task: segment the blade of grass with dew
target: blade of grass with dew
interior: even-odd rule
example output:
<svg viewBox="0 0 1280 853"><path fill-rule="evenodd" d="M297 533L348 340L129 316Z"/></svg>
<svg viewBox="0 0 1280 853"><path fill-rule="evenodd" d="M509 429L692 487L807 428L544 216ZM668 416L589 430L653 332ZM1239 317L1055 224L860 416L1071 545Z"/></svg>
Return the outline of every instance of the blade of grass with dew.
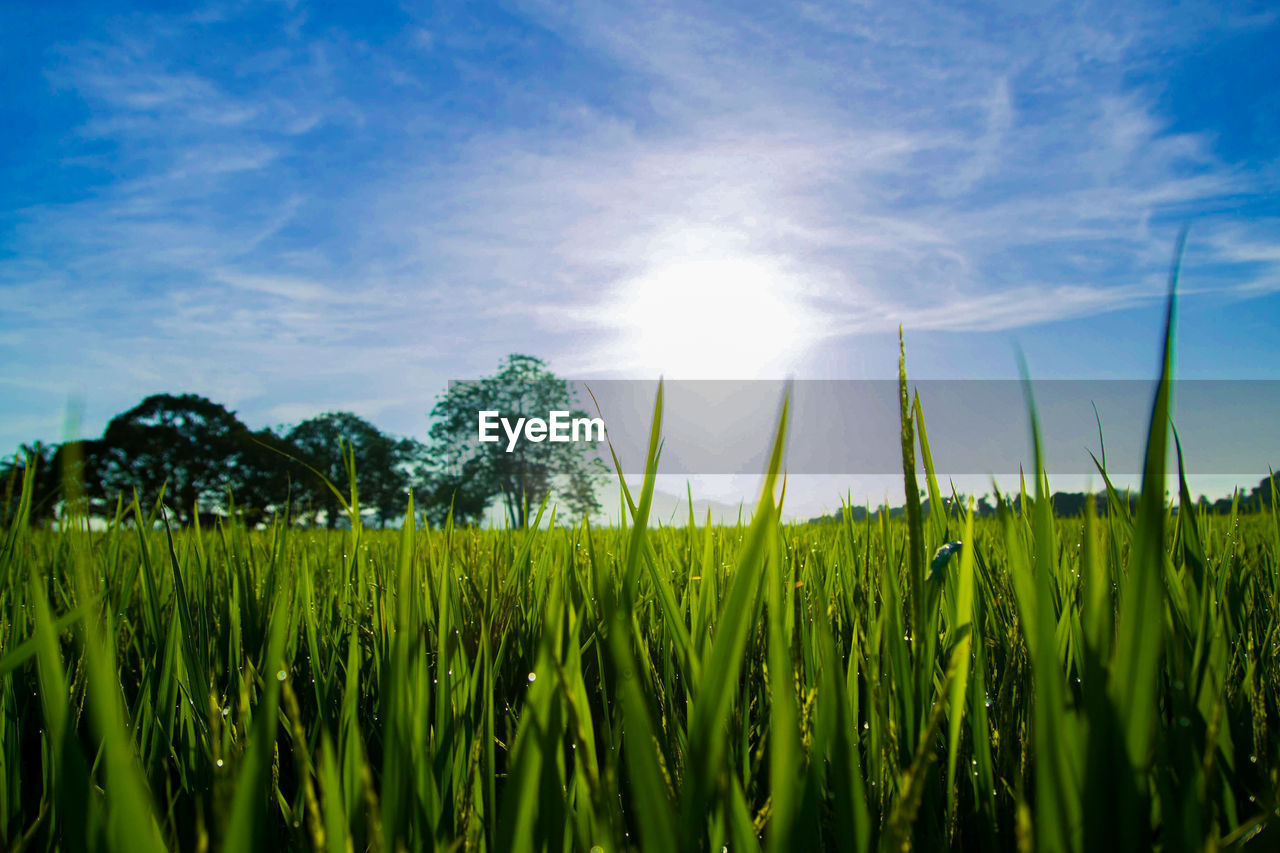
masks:
<svg viewBox="0 0 1280 853"><path fill-rule="evenodd" d="M973 619L973 578L974 520L973 501L971 497L965 519L958 575L955 624L949 629L951 654L958 663L952 683L948 716L947 801L948 825L954 828L957 791L955 783L959 754L961 728L970 668L970 653L975 625Z"/></svg>
<svg viewBox="0 0 1280 853"><path fill-rule="evenodd" d="M227 850L248 850L257 848L265 832L267 792L265 785L276 739L281 682L289 676L285 670L284 651L293 618L291 603L286 597L280 597L271 613L269 641L259 674L263 684L260 704L253 717L252 728L239 772L224 841Z"/></svg>
<svg viewBox="0 0 1280 853"><path fill-rule="evenodd" d="M1053 587L1057 570L1052 508L1045 476L1038 415L1025 362L1021 364L1031 430L1036 491L1030 519L1035 562L1011 517L1004 513L1007 549L1020 613L1024 621L1024 633L1031 656L1035 699L1032 707L1035 772L1036 845L1042 850L1081 850L1080 772L1076 764L1079 749L1077 719L1067 710L1063 688L1065 680L1056 639L1058 620L1054 612ZM1028 511L1024 481L1022 492L1024 520Z"/></svg>
<svg viewBox="0 0 1280 853"><path fill-rule="evenodd" d="M709 801L729 784L722 761L728 746L727 740L733 694L738 686L743 654L760 593L760 582L767 556L768 538L776 522L773 493L781 469L787 431L789 400L787 395L783 400L759 503L740 550L737 568L730 580L714 638L702 668L703 678L697 688L689 723L686 791L682 796L681 823L683 838L699 839Z"/></svg>

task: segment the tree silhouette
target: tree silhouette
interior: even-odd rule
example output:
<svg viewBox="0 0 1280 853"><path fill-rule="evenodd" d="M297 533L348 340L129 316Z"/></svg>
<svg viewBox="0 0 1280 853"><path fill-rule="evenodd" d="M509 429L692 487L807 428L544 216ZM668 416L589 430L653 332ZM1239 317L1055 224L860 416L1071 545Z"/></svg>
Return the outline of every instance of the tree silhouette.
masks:
<svg viewBox="0 0 1280 853"><path fill-rule="evenodd" d="M302 488L300 484L307 478L290 459L298 456L298 449L268 427L246 434L248 441L243 448L242 465L233 495L237 512L241 513L246 524L252 527L263 521L269 511L286 512L297 506Z"/></svg>
<svg viewBox="0 0 1280 853"><path fill-rule="evenodd" d="M109 421L94 463L106 494L124 493L127 499L135 488L144 500L154 498L165 487L164 503L181 522L190 522L195 512L211 513L225 509L228 490L239 494L251 480L258 453L248 428L221 405L194 394L174 395L161 394L148 397L137 406Z"/></svg>
<svg viewBox="0 0 1280 853"><path fill-rule="evenodd" d="M493 496L484 457L476 456L462 461L451 471L434 471L427 476L423 496L423 505L429 521L437 526L443 526L450 514L456 524L474 524L480 521Z"/></svg>
<svg viewBox="0 0 1280 853"><path fill-rule="evenodd" d="M53 517L60 498L59 478L53 463L57 446L36 442L22 445L14 456L0 463L0 489L3 495L3 518L6 523L17 515L21 498L29 476L30 498L27 517L30 524L37 525Z"/></svg>
<svg viewBox="0 0 1280 853"><path fill-rule="evenodd" d="M421 444L411 439L396 439L379 431L374 425L350 412L330 412L309 419L292 428L285 436L287 443L296 449L300 459L321 474L345 494L348 486L348 475L342 449L344 443L353 448L359 500L362 506L373 508L378 525L383 525L406 512L408 490L414 483L424 459ZM333 529L342 513L342 504L326 484L309 471L298 478L296 498L302 505L309 506L313 519L323 512L327 526Z"/></svg>
<svg viewBox="0 0 1280 853"><path fill-rule="evenodd" d="M1257 487L1254 487L1249 494L1248 500L1251 505L1255 505L1259 507L1270 507L1273 502L1273 491L1275 480L1275 474L1270 474L1260 481Z"/></svg>

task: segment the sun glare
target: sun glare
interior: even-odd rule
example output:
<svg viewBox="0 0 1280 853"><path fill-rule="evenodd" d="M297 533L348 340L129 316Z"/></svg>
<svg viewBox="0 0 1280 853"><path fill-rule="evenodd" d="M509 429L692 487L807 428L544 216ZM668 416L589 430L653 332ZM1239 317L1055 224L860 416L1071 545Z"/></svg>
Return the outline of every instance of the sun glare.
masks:
<svg viewBox="0 0 1280 853"><path fill-rule="evenodd" d="M771 261L742 258L686 261L659 266L627 283L621 302L616 308L624 330L620 342L628 362L636 367L656 370L671 378L777 378L789 373L817 332L817 319L803 301L794 282Z"/></svg>

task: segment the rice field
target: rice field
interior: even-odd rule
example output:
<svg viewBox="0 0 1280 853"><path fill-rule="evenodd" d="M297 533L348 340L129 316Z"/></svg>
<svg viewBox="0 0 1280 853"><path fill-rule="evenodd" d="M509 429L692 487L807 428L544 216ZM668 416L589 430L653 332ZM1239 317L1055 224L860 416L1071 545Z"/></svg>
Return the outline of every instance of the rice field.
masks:
<svg viewBox="0 0 1280 853"><path fill-rule="evenodd" d="M611 530L557 522L546 505L528 530L426 529L410 510L400 531L363 530L355 490L345 493L350 531L308 531L279 522L255 532L235 523L172 530L145 501L122 501L107 531L93 530L68 506L58 530L32 530L21 509L4 523L0 566L0 837L9 849L42 850L715 850L1183 850L1280 848L1280 621L1280 525L1274 508L1178 512L1166 489L1191 505L1184 478L1166 481L1169 359L1167 339L1138 511L1116 491L1078 518L1053 517L1048 480L1037 464L1014 505L1002 500L997 517L976 519L967 500L946 501L931 466L924 417L901 375L906 517L807 525L783 523L785 405L763 492L749 523L651 527L649 513L661 433L662 397L657 397L646 478L624 490L630 522Z"/></svg>

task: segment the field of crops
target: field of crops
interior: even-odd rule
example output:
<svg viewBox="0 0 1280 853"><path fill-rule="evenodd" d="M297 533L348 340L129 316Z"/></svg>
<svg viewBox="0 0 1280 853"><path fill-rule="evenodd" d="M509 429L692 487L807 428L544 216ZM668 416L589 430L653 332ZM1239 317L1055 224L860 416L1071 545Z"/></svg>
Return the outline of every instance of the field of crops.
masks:
<svg viewBox="0 0 1280 853"><path fill-rule="evenodd" d="M166 849L467 850L1151 849L1278 848L1280 750L1280 528L1275 511L1179 512L1165 498L1167 380L1159 385L1138 512L1118 493L1078 518L1053 518L1046 477L1031 477L1017 508L1002 500L997 519L975 519L965 501L942 501L919 406L910 406L903 377L905 518L794 526L780 521L785 407L761 501L748 525L651 527L648 516L663 407L658 396L647 477L626 493L633 519L621 529L536 524L525 530L425 529L411 519L397 532L363 530L354 505L350 531L166 528L147 505L122 505L109 531L91 531L69 510L59 530L32 530L20 512L5 522L0 568L0 837L9 848L138 851ZM1185 481L1169 483L1190 504Z"/></svg>

